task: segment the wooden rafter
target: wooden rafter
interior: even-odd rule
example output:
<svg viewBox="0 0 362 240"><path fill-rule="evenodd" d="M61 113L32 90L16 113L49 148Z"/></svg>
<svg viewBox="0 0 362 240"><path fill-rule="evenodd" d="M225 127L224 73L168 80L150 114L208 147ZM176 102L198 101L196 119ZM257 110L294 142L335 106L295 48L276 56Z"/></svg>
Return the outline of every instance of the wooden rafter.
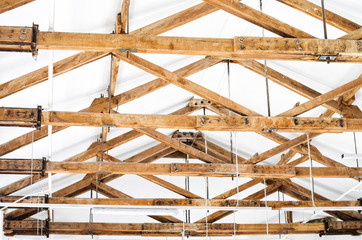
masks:
<svg viewBox="0 0 362 240"><path fill-rule="evenodd" d="M278 20L270 16L252 8L244 4L234 0L203 0L206 2L214 6L224 10L234 15L266 29L283 37L294 37L313 38L313 36Z"/></svg>
<svg viewBox="0 0 362 240"><path fill-rule="evenodd" d="M298 10L299 10L307 14L320 20L324 19L323 18L323 15L322 8L319 6L307 0L276 0L278 1ZM325 18L327 23L339 29L348 33L358 29L362 26L358 24L351 21L332 12L327 10L325 10Z"/></svg>
<svg viewBox="0 0 362 240"><path fill-rule="evenodd" d="M0 14L5 12L16 8L29 3L35 1L33 0L2 0L0 3Z"/></svg>

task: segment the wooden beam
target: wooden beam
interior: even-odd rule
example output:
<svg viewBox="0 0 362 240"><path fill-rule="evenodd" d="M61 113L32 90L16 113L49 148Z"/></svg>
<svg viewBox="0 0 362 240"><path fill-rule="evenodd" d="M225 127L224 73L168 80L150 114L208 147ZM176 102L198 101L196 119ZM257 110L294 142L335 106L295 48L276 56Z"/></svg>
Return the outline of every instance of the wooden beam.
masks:
<svg viewBox="0 0 362 240"><path fill-rule="evenodd" d="M210 163L223 163L224 161L210 155L206 153L200 151L190 146L170 137L159 132L155 130L146 128L136 128L135 130L140 132L141 133L157 140L173 148L182 152L193 156L203 161Z"/></svg>
<svg viewBox="0 0 362 240"><path fill-rule="evenodd" d="M93 162L69 163L71 162L47 162L45 170L46 173L77 173L81 174L94 173L130 174L145 175L160 175L183 176L228 176L235 175L237 172L235 164L196 164L185 163L163 164L123 163ZM308 167L301 167L269 165L260 165L238 164L239 174L242 177L253 177L261 178L265 177L272 178L308 178L310 175ZM311 169L315 178L355 178L362 175L362 168L336 167L315 167ZM19 160L18 164L23 164ZM12 167L16 168L16 164ZM10 171L11 167L7 170Z"/></svg>
<svg viewBox="0 0 362 240"><path fill-rule="evenodd" d="M238 235L261 235L266 234L267 230L266 224L243 224L225 223L217 224L189 223L185 224L181 223L154 223L134 224L122 223L124 224L114 223L92 223L70 222L66 223L56 222L50 222L47 229L49 234L78 235L89 235L90 233L96 235L125 235L148 236L181 236L183 229L187 233L193 236L204 236L208 230L209 236L232 236L234 232ZM304 223L276 224L269 224L268 229L270 234L317 234L325 232L331 235L336 234L345 230L345 234L357 233L362 224L359 220L358 222L331 222L327 224L323 222L317 223ZM39 223L36 221L6 221L4 224L4 231L6 236L21 235L36 235Z"/></svg>
<svg viewBox="0 0 362 240"><path fill-rule="evenodd" d="M36 207L36 204L46 205L44 204L61 205L78 205L75 207L82 207L82 205L94 205L117 206L121 208L124 206L129 207L136 206L151 207L155 206L164 207L199 209L209 208L210 209L214 208L219 209L226 208L240 209L253 207L256 208L263 208L267 206L275 210L279 210L282 208L311 208L316 207L320 208L335 207L345 208L352 207L359 207L361 206L359 201L317 201L314 206L312 201L263 201L257 200L215 199L217 198L207 200L199 198L194 199L162 198L152 199L146 198L133 198L108 185L100 183L98 187L99 192L110 198L61 198L44 198L46 197L29 198L19 201L20 197L16 196L0 196L0 207L2 203L11 203L18 201L17 203L32 204ZM15 203L12 208L17 207Z"/></svg>
<svg viewBox="0 0 362 240"><path fill-rule="evenodd" d="M319 61L319 56L334 55L338 56L334 62L361 62L361 55L362 50L357 40L349 40L339 39L335 40L327 39L315 39L301 38L297 39L289 38L277 38L267 37L263 38L249 37L236 37L232 39L206 38L169 37L151 36L142 36L115 34L70 33L60 32L40 32L38 34L38 40L37 45L38 49L70 50L91 51L114 51L114 53L120 51L129 51L141 53L177 54L194 55L207 55L218 57L236 59L259 59L284 60Z"/></svg>
<svg viewBox="0 0 362 240"><path fill-rule="evenodd" d="M123 1L120 14L119 13L120 19L119 25L120 27L119 32L116 33L126 33L127 29L128 21L129 17L129 12L130 0L123 0Z"/></svg>
<svg viewBox="0 0 362 240"><path fill-rule="evenodd" d="M321 7L309 1L305 0L276 0L278 1L307 14L320 20L323 20L323 12ZM328 10L325 10L325 18L327 23L339 29L348 33L357 29L361 27L360 25L340 16Z"/></svg>
<svg viewBox="0 0 362 240"><path fill-rule="evenodd" d="M169 190L187 198L199 199L203 199L201 197L177 186L166 181L162 179L155 176L149 175L139 175L139 176L152 182Z"/></svg>
<svg viewBox="0 0 362 240"><path fill-rule="evenodd" d="M340 39L352 39L357 40L362 39L362 27L341 37Z"/></svg>
<svg viewBox="0 0 362 240"><path fill-rule="evenodd" d="M296 37L313 38L313 36L298 29L291 26L268 15L237 1L231 0L203 0L206 2L214 6L224 10L234 15L250 22L268 30L283 37Z"/></svg>
<svg viewBox="0 0 362 240"><path fill-rule="evenodd" d="M14 79L10 81L4 83L0 85L0 99L35 85L48 80L48 68L47 66L37 70ZM110 54L106 52L99 52L90 52L80 53L64 59L54 63L54 77L65 73L78 68L84 65L93 62Z"/></svg>
<svg viewBox="0 0 362 240"><path fill-rule="evenodd" d="M156 79L154 80L142 85L113 97L111 100L111 108L113 108L139 98L159 89L168 85L169 83L161 79ZM0 156L11 152L19 148L28 144L32 143L32 139L35 142L47 136L48 136L48 127L44 127L39 130L34 132L27 133L21 136L0 145ZM193 74L203 70L220 62L222 60L213 59L208 57L195 62L188 65L174 72L182 76L189 76ZM92 103L90 107L80 111L87 112L100 112L108 108L109 104L109 98L100 98L102 99L97 99ZM53 126L53 133L55 133L66 128L67 127L57 127Z"/></svg>
<svg viewBox="0 0 362 240"><path fill-rule="evenodd" d="M28 186L33 183L37 182L46 178L48 176L40 176L36 177L35 176L31 177L27 177L16 182L10 184L0 189L0 194L7 195L17 191ZM102 149L101 143L98 142L94 143L85 151L67 159L66 161L76 162L85 161L90 158L96 156ZM106 142L103 147L103 150L108 149L109 150L135 138L142 135L136 131L130 131L126 133L112 139ZM186 107L174 112L174 113L179 114L188 114L197 109L194 108ZM133 159L135 161L144 159L147 161L151 161L156 158L150 159L146 155L141 153L142 156L138 156ZM176 150L170 151L169 150L164 154L170 154ZM34 132L34 136L37 136L38 131ZM155 150L159 152L158 148ZM150 153L148 150L146 154ZM31 141L31 134L30 137L30 143ZM46 127L42 129L47 129ZM55 129L56 127L52 128Z"/></svg>
<svg viewBox="0 0 362 240"><path fill-rule="evenodd" d="M134 35L158 35L165 32L194 20L211 13L217 10L217 9L207 4L202 3L158 21L130 33ZM47 74L48 67L45 67L8 82L0 85L0 99L9 95L47 80L48 72ZM70 57L54 63L54 75L56 76L98 59L109 54L109 52L87 52L74 55Z"/></svg>
<svg viewBox="0 0 362 240"><path fill-rule="evenodd" d="M287 194L296 199L306 201L312 200L311 195L311 191L302 187L299 185L289 180L283 179L284 180L280 180L283 184L281 191ZM345 221L353 220L362 220L362 216L360 213L353 211L325 211L329 214ZM327 201L330 200L316 193L314 193L315 201Z"/></svg>
<svg viewBox="0 0 362 240"><path fill-rule="evenodd" d="M359 89L362 85L362 73L358 78L339 87L319 96L307 102L297 106L293 108L278 115L279 116L296 116L303 113L308 111L314 108L332 100L349 92L353 90L354 89Z"/></svg>
<svg viewBox="0 0 362 240"><path fill-rule="evenodd" d="M139 35L158 35L161 29L163 33L192 21L212 13L219 9L206 3L201 3L173 15L165 18L156 22L151 25L146 26L132 32L132 34ZM158 34L154 34L156 31Z"/></svg>
<svg viewBox="0 0 362 240"><path fill-rule="evenodd" d="M137 131L148 132L148 136L153 137L159 133L144 128L186 129L191 129L209 131L256 131L301 132L322 133L327 132L331 133L350 132L358 132L362 131L362 119L335 118L313 117L253 117L223 116L201 115L194 116L176 115L153 115L131 114L112 114L68 112L42 112L42 122L44 125L63 126L93 126L114 125L117 127L124 127L137 128ZM177 144L178 140L167 137L167 144L173 143L172 148L183 143ZM0 114L0 121L2 119Z"/></svg>
<svg viewBox="0 0 362 240"><path fill-rule="evenodd" d="M308 87L293 79L267 66L268 75L268 79L269 79L278 84L287 88L292 91L305 97L308 99L313 99L318 97L323 94L318 92L313 89ZM245 60L234 60L233 62L237 63L254 72L263 76L265 76L265 66L257 61L251 60L247 61ZM350 112L355 112L348 106L340 105L337 101L332 100L323 104L323 106L335 112L343 115Z"/></svg>
<svg viewBox="0 0 362 240"><path fill-rule="evenodd" d="M33 0L4 0L0 1L0 14L5 12L16 8L29 3L35 1Z"/></svg>
<svg viewBox="0 0 362 240"><path fill-rule="evenodd" d="M243 200L259 200L265 197L265 195L268 196L273 193L277 191L280 185L279 183L274 183L264 189L262 189L242 199ZM209 223L213 223L225 217L230 215L230 214L234 213L234 211L220 210L218 211L213 213L204 218L201 219L195 222L196 223L204 223L208 222Z"/></svg>
<svg viewBox="0 0 362 240"><path fill-rule="evenodd" d="M116 85L118 77L119 68L120 64L120 59L113 55L112 54L111 63L111 79L109 87L109 93L111 96L112 97L114 96Z"/></svg>
<svg viewBox="0 0 362 240"><path fill-rule="evenodd" d="M260 154L256 154L251 158L248 161L248 163L252 163L256 164L276 155L289 149L299 145L302 144L307 141L307 137L304 133L303 135L288 141L275 147ZM312 135L314 136L310 136L310 139L317 135L315 134Z"/></svg>
<svg viewBox="0 0 362 240"><path fill-rule="evenodd" d="M110 198L115 198L113 197L120 198L119 200L136 200L138 199L134 199L130 196L118 190L103 183L99 183L98 185L94 186L94 190L95 189L106 196ZM178 223L182 222L182 221L172 216L159 216L149 215L147 216L163 223ZM107 199L111 201L115 199Z"/></svg>

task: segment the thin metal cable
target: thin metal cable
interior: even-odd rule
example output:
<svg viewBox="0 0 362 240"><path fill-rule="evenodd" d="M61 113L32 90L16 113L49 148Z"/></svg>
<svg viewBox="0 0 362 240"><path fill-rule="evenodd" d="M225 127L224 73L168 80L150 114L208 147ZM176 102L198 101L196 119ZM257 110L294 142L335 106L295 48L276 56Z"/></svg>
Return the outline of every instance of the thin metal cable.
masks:
<svg viewBox="0 0 362 240"><path fill-rule="evenodd" d="M316 207L315 205L314 198L314 181L312 173L312 166L313 168L312 162L310 150L310 140L309 133L307 133L307 137L308 151L308 155L310 163L310 177L311 191L311 195L313 206Z"/></svg>
<svg viewBox="0 0 362 240"><path fill-rule="evenodd" d="M205 237L206 240L208 239L208 212L209 214L208 207L208 181L207 177L205 177L206 192L205 205L206 210L207 208L206 212L205 225L206 232Z"/></svg>
<svg viewBox="0 0 362 240"><path fill-rule="evenodd" d="M190 187L189 176L185 176L185 189L186 191L190 191ZM187 224L188 223L190 223L190 210L188 209L189 210L185 210L185 215ZM185 163L189 163L189 156L190 155L186 154L185 161ZM186 142L188 143L189 141L187 138Z"/></svg>
<svg viewBox="0 0 362 240"><path fill-rule="evenodd" d="M228 84L228 97L231 101L231 85L230 68L230 60L227 60L227 68ZM230 130L230 147L231 159L231 163L234 163L233 154L233 142L232 137L233 139L232 133ZM231 116L231 111L229 111L229 116Z"/></svg>
<svg viewBox="0 0 362 240"><path fill-rule="evenodd" d="M234 132L235 142L235 160L236 168L236 187L237 193L236 198L237 200L236 207L239 207L239 177L238 160L238 155L237 138L237 132ZM236 240L236 210L234 210L234 236L235 240Z"/></svg>
<svg viewBox="0 0 362 240"><path fill-rule="evenodd" d="M327 28L326 24L325 11L324 0L321 0L322 13L323 23L324 37L325 39L329 38L327 36Z"/></svg>
<svg viewBox="0 0 362 240"><path fill-rule="evenodd" d="M34 191L33 186L33 162L34 158L33 160L34 148L34 131L32 131L32 137L31 152L31 175L30 173L31 177L30 185L31 187L31 193L33 193L33 189ZM32 198L31 196L31 200L32 202Z"/></svg>
<svg viewBox="0 0 362 240"><path fill-rule="evenodd" d="M358 154L357 143L356 136L355 132L353 132L354 140L355 154L357 155ZM359 167L359 160L360 159L356 158L356 165L358 169ZM358 177L359 181L361 181L361 177L360 176Z"/></svg>
<svg viewBox="0 0 362 240"><path fill-rule="evenodd" d="M264 60L264 64L265 80L266 88L267 106L268 115L270 118L271 114L270 97L269 85L268 72L267 62L268 61ZM263 12L263 4L262 0L260 0L260 11ZM265 32L263 27L262 30L262 37L265 37Z"/></svg>
<svg viewBox="0 0 362 240"><path fill-rule="evenodd" d="M264 188L265 202L265 206L266 210L268 208L267 199L266 182L265 178L263 178L264 184ZM267 210L265 211L266 215L266 227L267 239L269 239L269 227L268 216L268 212Z"/></svg>

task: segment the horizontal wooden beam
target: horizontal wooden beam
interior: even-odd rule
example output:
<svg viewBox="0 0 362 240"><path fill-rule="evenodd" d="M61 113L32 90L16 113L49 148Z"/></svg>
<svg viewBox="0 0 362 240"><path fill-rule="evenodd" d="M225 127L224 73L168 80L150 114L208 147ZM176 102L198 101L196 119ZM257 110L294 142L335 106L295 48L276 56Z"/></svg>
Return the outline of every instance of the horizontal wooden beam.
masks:
<svg viewBox="0 0 362 240"><path fill-rule="evenodd" d="M54 222L48 222L47 227L43 224L43 229L39 229L39 221L5 221L4 226L4 232L6 236L18 235L36 235L37 231L41 231L48 234L81 235L126 235L149 236L181 236L184 230L186 235L199 236L205 236L206 232L210 236L231 236L235 233L237 235L262 235L266 234L268 229L269 234L314 234L327 233L331 235L340 233L349 234L355 233L362 228L362 221L347 222L309 223L270 224L244 224L224 223L216 224L194 223L146 223L142 224L126 223L108 223Z"/></svg>
<svg viewBox="0 0 362 240"><path fill-rule="evenodd" d="M149 199L139 199L128 197L125 195L119 198L96 199L92 198L55 198L39 197L33 198L29 197L22 200L17 196L0 196L0 207L2 203L14 203L14 202L26 204L44 204L41 206L46 206L46 204L57 205L72 205L69 207L81 207L84 205L100 205L116 207L115 206L128 208L132 208L132 206L142 207L168 207L181 208L185 209L189 208L194 209L201 208L229 208L240 209L253 207L258 208L258 207L263 208L267 206L275 210L278 210L282 208L309 208L317 207L321 208L332 207L338 208L361 207L361 201L316 201L314 206L312 201L273 201L247 200L225 199L208 199L208 200L199 198L195 199L191 198L185 199L165 198ZM17 208L16 203L12 207Z"/></svg>
<svg viewBox="0 0 362 240"><path fill-rule="evenodd" d="M210 38L164 37L166 36L142 36L119 34L68 33L64 32L38 32L37 49L71 50L90 51L126 51L142 53L176 54L195 55L207 55L218 57L236 59L263 59L286 60L318 61L320 56L336 56L336 62L362 62L362 50L361 43L357 40L347 40L343 39L331 40L332 39L288 38L252 37L236 37L232 39ZM13 38L9 38L5 33L0 36L0 42L8 43L6 46L14 42ZM13 27L0 27L0 31L11 31ZM22 34L20 29L18 34L13 37L17 38ZM18 50L18 47L12 50Z"/></svg>
<svg viewBox="0 0 362 240"><path fill-rule="evenodd" d="M105 125L112 125L117 127L134 128L155 128L178 129L193 129L203 131L267 131L290 132L312 132L325 133L358 132L362 131L362 119L336 118L312 117L268 117L250 116L246 117L232 116L213 116L209 115L185 116L177 115L173 116L169 115L153 115L131 114L116 114L94 113L70 112L42 112L42 125L65 126L88 126L101 127ZM3 117L0 114L0 122Z"/></svg>
<svg viewBox="0 0 362 240"><path fill-rule="evenodd" d="M41 108L6 108L0 107L0 126L10 126L31 127L35 127L40 128L41 124Z"/></svg>
<svg viewBox="0 0 362 240"><path fill-rule="evenodd" d="M234 176L238 174L241 177L262 178L266 177L271 178L306 178L310 177L309 167L298 167L283 165L263 165L241 164L237 166L234 164L211 164L199 163L201 164L189 163L157 164L141 163L110 162L47 162L36 169L45 173L67 173L90 174L95 173L118 174L156 175L185 176L200 176L221 177ZM362 168L338 167L315 167L311 169L314 178L354 178L362 176ZM6 173L12 172L16 173L20 167L22 169L22 173L26 173L30 174L32 170L31 160L18 160L6 165Z"/></svg>

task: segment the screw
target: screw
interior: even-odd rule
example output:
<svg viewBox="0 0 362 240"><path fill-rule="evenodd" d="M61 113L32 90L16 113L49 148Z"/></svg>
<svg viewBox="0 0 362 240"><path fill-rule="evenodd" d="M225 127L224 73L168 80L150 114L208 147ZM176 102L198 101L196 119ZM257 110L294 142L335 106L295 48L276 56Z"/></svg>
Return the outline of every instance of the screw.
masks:
<svg viewBox="0 0 362 240"><path fill-rule="evenodd" d="M242 42L244 41L244 38L239 38L239 41Z"/></svg>
<svg viewBox="0 0 362 240"><path fill-rule="evenodd" d="M240 49L243 50L247 49L246 48L245 45L240 45Z"/></svg>
<svg viewBox="0 0 362 240"><path fill-rule="evenodd" d="M296 39L295 42L296 44L300 44L301 43L299 39Z"/></svg>

